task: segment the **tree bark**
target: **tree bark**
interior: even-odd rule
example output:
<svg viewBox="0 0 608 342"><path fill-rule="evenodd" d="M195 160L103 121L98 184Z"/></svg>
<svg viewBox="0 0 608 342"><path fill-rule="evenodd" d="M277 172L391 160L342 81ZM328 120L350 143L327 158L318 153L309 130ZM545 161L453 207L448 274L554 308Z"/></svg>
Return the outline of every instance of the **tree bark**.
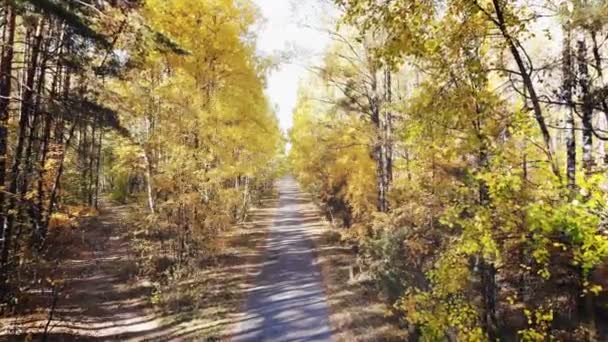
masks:
<svg viewBox="0 0 608 342"><path fill-rule="evenodd" d="M565 35L564 37L563 46L562 85L562 92L561 96L564 102L567 103L566 130L566 144L567 156L566 171L567 185L571 192L574 193L576 189L576 136L575 131L574 104L572 98L572 94L575 80L573 72L573 68L571 47L571 33L569 28L564 28Z"/></svg>
<svg viewBox="0 0 608 342"><path fill-rule="evenodd" d="M8 134L9 108L12 84L12 66L14 54L15 21L16 15L15 10L11 4L11 1L7 0L4 3L5 22L4 25L2 47L2 55L0 59L0 218L0 223L2 231L2 248L0 258L0 291L5 295L7 294L8 260L12 233L6 224L6 198L5 191L6 181Z"/></svg>
<svg viewBox="0 0 608 342"><path fill-rule="evenodd" d="M60 187L62 177L65 164L65 160L69 146L74 135L77 123L73 123L63 147L63 152L59 164L58 170L54 180L53 185L49 197L48 206L44 212L43 216L42 233L43 239L46 235L48 230L49 220L54 210L58 198L58 194Z"/></svg>
<svg viewBox="0 0 608 342"><path fill-rule="evenodd" d="M93 202L94 208L98 209L99 207L100 178L101 168L102 149L103 137L104 133L102 128L100 128L99 138L98 143L96 155L96 160L95 185L94 204Z"/></svg>
<svg viewBox="0 0 608 342"><path fill-rule="evenodd" d="M590 34L592 39L593 46L594 66L596 70L599 82L603 85L603 66L602 59L600 53L600 49L597 40L597 35L595 30L591 30ZM600 99L601 108L604 114L604 129L608 128L608 102L605 97ZM608 155L604 149L604 153L603 158L604 164L608 164Z"/></svg>
<svg viewBox="0 0 608 342"><path fill-rule="evenodd" d="M18 130L17 144L15 148L12 167L10 173L8 191L10 197L7 202L7 208L5 220L5 229L8 238L11 235L18 216L19 207L22 203L22 199L19 195L19 183L24 155L24 150L26 146L27 135L30 117L32 113L34 105L33 100L35 76L38 69L39 55L42 36L43 21L40 19L36 26L36 32L32 44L32 49L29 63L26 75L25 86L22 96L22 100ZM8 249L10 249L10 239L7 239L4 253L2 257L3 261L8 262Z"/></svg>
<svg viewBox="0 0 608 342"><path fill-rule="evenodd" d="M516 42L509 32L507 28L502 6L499 0L492 0L493 6L497 17L495 22L507 44L510 52L516 63L524 85L528 93L533 109L535 119L540 129L546 150L546 154L552 170L555 176L561 179L561 174L555 158L555 150L548 127L545 121L539 99L533 82L531 78L530 71L524 62L521 54L517 47Z"/></svg>
<svg viewBox="0 0 608 342"><path fill-rule="evenodd" d="M593 125L592 120L594 103L590 91L590 79L587 62L587 50L585 36L580 36L577 42L577 50L578 76L582 106L582 147L583 151L582 158L582 165L587 176L591 174L593 169L594 163L593 152L592 148L593 144Z"/></svg>
<svg viewBox="0 0 608 342"><path fill-rule="evenodd" d="M480 264L481 279L482 293L483 315L484 329L487 335L489 341L493 342L498 340L498 327L496 313L496 299L497 295L496 278L496 268L492 262L487 262L482 256Z"/></svg>
<svg viewBox="0 0 608 342"><path fill-rule="evenodd" d="M386 171L385 160L384 127L380 104L380 98L378 95L377 70L374 68L370 68L371 80L370 86L371 90L368 99L370 110L370 117L374 133L374 138L372 150L372 159L374 160L376 167L376 180L377 202L377 210L380 212L388 212L387 194Z"/></svg>
<svg viewBox="0 0 608 342"><path fill-rule="evenodd" d="M497 290L496 279L496 268L493 260L487 260L483 254L478 256L480 263L480 289L482 300L482 317L483 327L489 341L497 341L498 337L498 323L496 315ZM479 142L478 169L481 172L487 172L489 168L489 151L487 138L483 133L483 111L480 105L476 104L477 119L475 120L476 132ZM491 201L489 189L487 184L483 179L479 179L479 203L480 207L488 207Z"/></svg>
<svg viewBox="0 0 608 342"><path fill-rule="evenodd" d="M153 187L153 182L152 177L153 169L150 154L148 150L144 149L143 155L146 167L146 185L148 201L148 205L151 213L155 215L155 201Z"/></svg>

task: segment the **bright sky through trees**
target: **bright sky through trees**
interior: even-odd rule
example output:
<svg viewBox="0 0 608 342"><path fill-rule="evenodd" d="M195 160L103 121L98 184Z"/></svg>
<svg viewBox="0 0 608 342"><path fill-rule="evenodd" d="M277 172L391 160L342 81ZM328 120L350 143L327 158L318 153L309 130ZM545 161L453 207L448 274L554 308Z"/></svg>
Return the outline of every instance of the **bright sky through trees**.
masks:
<svg viewBox="0 0 608 342"><path fill-rule="evenodd" d="M278 68L269 75L267 90L270 101L278 107L278 115L282 129L286 130L292 126L292 113L295 106L299 81L307 72L306 68L314 63L319 57L330 41L329 35L321 29L331 11L327 11L327 5L316 0L303 3L289 0L254 0L259 7L265 20L258 34L259 38L258 45L259 53L263 55L277 54L281 51L299 51L298 56L287 61L283 61Z"/></svg>

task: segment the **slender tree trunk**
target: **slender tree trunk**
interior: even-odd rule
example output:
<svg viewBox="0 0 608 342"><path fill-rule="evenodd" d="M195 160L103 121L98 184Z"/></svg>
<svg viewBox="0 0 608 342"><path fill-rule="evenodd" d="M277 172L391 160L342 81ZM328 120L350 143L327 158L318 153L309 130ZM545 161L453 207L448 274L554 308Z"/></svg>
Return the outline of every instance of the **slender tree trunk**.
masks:
<svg viewBox="0 0 608 342"><path fill-rule="evenodd" d="M41 249L44 245L48 230L49 219L55 206L60 181L63 171L63 165L68 148L73 136L76 125L74 122L65 142L65 146L54 181L49 187L48 194L45 194L45 189L44 182L46 173L45 169L51 137L51 130L54 122L56 123L54 127L54 139L57 144L64 145L64 128L65 124L63 114L55 118L47 114L47 120L45 130L43 150L42 156L39 167L38 200L40 228L38 233L37 242L38 249ZM61 58L57 58L56 70L53 79L51 99L57 97L63 101L67 101L70 93L71 79L70 71L68 67L62 65ZM59 52L60 57L69 49L66 45L69 40L64 24L60 27ZM47 206L45 209L45 198L48 197Z"/></svg>
<svg viewBox="0 0 608 342"><path fill-rule="evenodd" d="M61 177L62 177L65 164L65 160L69 146L74 135L77 123L73 123L68 134L68 137L65 142L63 146L63 152L60 160L58 169L50 192L48 206L43 215L42 236L45 237L48 230L49 219L54 211L55 206L57 202L59 190L61 185Z"/></svg>
<svg viewBox="0 0 608 342"><path fill-rule="evenodd" d="M16 15L15 10L11 4L11 1L7 0L4 3L4 11L5 21L3 30L2 49L2 55L0 59L0 223L2 231L2 248L0 258L0 292L7 296L8 266L9 254L12 233L8 228L6 220L6 197L5 193L7 161L8 157L8 134L9 108L12 84L12 66L14 54L15 21Z"/></svg>
<svg viewBox="0 0 608 342"><path fill-rule="evenodd" d="M393 122L392 113L388 107L385 111L384 140L385 150L385 165L386 175L387 193L393 180ZM392 100L392 76L391 71L387 68L385 71L385 106L390 107Z"/></svg>
<svg viewBox="0 0 608 342"><path fill-rule="evenodd" d="M546 150L546 154L552 170L555 176L561 179L561 175L555 156L555 150L548 127L546 123L542 112L542 108L528 68L525 64L514 39L508 31L500 0L492 0L493 6L496 13L496 23L503 36L516 63L523 82L529 96L533 109L535 119L541 131Z"/></svg>
<svg viewBox="0 0 608 342"><path fill-rule="evenodd" d="M48 155L51 138L51 132L53 125L53 117L48 113L44 115L45 119L41 144L41 155L38 162L37 202L36 204L37 210L35 218L37 221L38 230L34 232L33 241L39 248L46 237L46 230L43 231L44 219L43 220L44 210L44 204L46 196L44 183L45 185L47 155ZM56 63L55 73L54 73L51 87L50 100L52 101L56 98L59 91L60 81L62 78L62 72L61 59L58 59ZM62 28L58 45L59 54L60 56L63 43L64 32Z"/></svg>
<svg viewBox="0 0 608 342"><path fill-rule="evenodd" d="M479 255L480 289L482 300L482 317L483 327L489 341L497 341L498 337L498 322L496 314L497 308L497 298L496 271L495 265L493 260L486 260L485 255ZM475 126L477 136L479 141L478 168L479 172L487 172L489 169L489 148L487 138L483 133L483 108L478 104L476 104L477 119L475 121ZM479 203L480 207L488 207L491 203L489 188L485 180L481 179L479 182Z"/></svg>
<svg viewBox="0 0 608 342"><path fill-rule="evenodd" d="M562 98L567 105L566 130L566 139L567 161L566 167L567 185L571 192L574 193L576 186L576 136L575 131L574 104L572 99L572 95L574 84L574 77L572 61L571 44L571 32L569 28L564 29L565 34L563 44L562 88Z"/></svg>
<svg viewBox="0 0 608 342"><path fill-rule="evenodd" d="M374 139L372 151L372 158L376 165L377 210L381 212L389 212L388 195L392 178L392 121L391 114L387 111L383 111L381 107L381 98L378 93L377 70L372 67L370 71L371 77L371 94L368 98L371 113L370 114L372 124L374 131ZM390 86L390 73L387 69L384 73L385 86L384 101L387 102L391 99Z"/></svg>
<svg viewBox="0 0 608 342"><path fill-rule="evenodd" d="M582 162L586 177L592 174L594 165L593 148L593 118L594 100L591 91L591 81L588 69L587 52L586 38L584 32L580 32L577 42L578 83L580 90L580 94L582 105L582 147L583 149ZM585 324L589 333L587 340L592 342L597 340L597 330L593 294L589 291L585 292L582 284L580 291L584 293L581 299L584 310L584 318ZM586 279L582 268L580 274L581 279Z"/></svg>
<svg viewBox="0 0 608 342"><path fill-rule="evenodd" d="M33 38L30 60L25 78L25 88L22 94L22 102L18 130L17 145L16 145L9 179L8 192L10 197L7 203L7 212L5 220L7 235L11 235L20 210L19 206L23 204L22 199L19 195L19 187L20 175L22 175L22 164L24 156L24 150L26 146L28 128L34 105L33 101L35 77L38 69L39 55L42 38L43 20L40 19L36 26L36 32ZM7 239L7 250L11 247ZM28 176L23 174L23 180Z"/></svg>
<svg viewBox="0 0 608 342"><path fill-rule="evenodd" d="M369 98L371 120L374 132L374 138L372 152L372 158L376 165L376 180L377 202L377 210L381 212L388 212L387 193L386 172L384 134L385 136L384 125L380 105L380 99L378 95L378 88L376 70L372 68L371 72L372 76L371 85L371 94Z"/></svg>
<svg viewBox="0 0 608 342"><path fill-rule="evenodd" d="M96 157L95 188L94 206L97 210L99 203L100 183L101 163L102 153L103 133L103 128L100 128L99 138L97 148Z"/></svg>
<svg viewBox="0 0 608 342"><path fill-rule="evenodd" d="M143 154L144 159L146 167L146 185L148 201L148 205L151 213L155 215L155 200L153 188L153 182L152 178L153 170L152 163L149 151L145 150Z"/></svg>
<svg viewBox="0 0 608 342"><path fill-rule="evenodd" d="M20 194L20 200L24 202L27 192L30 188L30 181L34 176L34 165L38 163L38 158L44 158L41 155L46 153L45 141L47 140L45 136L48 132L46 128L48 125L48 120L44 120L45 116L39 111L42 103L42 98L45 91L48 54L50 39L43 46L42 54L36 86L35 100L32 106L31 111L33 118L26 150L24 157L25 163ZM40 228L40 212L41 208L35 200L27 200L27 210L22 213L23 221L32 223L33 228L32 233L34 236L38 235ZM37 42L34 44L40 44L45 35L44 26L44 22L42 22L39 32L36 37ZM34 146L36 146L36 154L33 153ZM40 121L44 121L44 125L39 124ZM39 126L43 126L41 131ZM32 179L32 188L34 182ZM33 240L34 244L37 241ZM41 132L43 136L40 136Z"/></svg>
<svg viewBox="0 0 608 342"><path fill-rule="evenodd" d="M93 123L90 141L90 148L86 152L89 158L87 167L88 171L87 190L87 204L92 207L94 203L94 194L93 190L94 184L94 176L96 172L95 165L96 144L97 137L96 139L98 122L99 118L96 115Z"/></svg>
<svg viewBox="0 0 608 342"><path fill-rule="evenodd" d="M496 314L497 308L497 301L496 268L494 262L486 259L483 255L479 255L479 261L480 282L482 301L482 315L483 327L489 341L498 341L498 322ZM481 206L487 206L490 202L489 193L487 185L482 181L480 184L479 197ZM483 146L480 155L480 161L483 168L487 167L487 152Z"/></svg>
<svg viewBox="0 0 608 342"><path fill-rule="evenodd" d="M488 341L498 341L498 322L496 314L496 300L497 296L496 277L496 269L494 263L486 261L483 257L481 257L480 266L482 292L483 316L484 328L488 338Z"/></svg>
<svg viewBox="0 0 608 342"><path fill-rule="evenodd" d="M595 30L591 30L590 34L592 39L593 46L594 66L596 70L600 84L603 84L603 66L602 59L600 53L600 49L597 40L597 34ZM604 114L604 129L608 128L608 102L606 97L601 97L600 100L601 107ZM608 164L608 154L604 150L603 160L604 158L604 164Z"/></svg>
<svg viewBox="0 0 608 342"><path fill-rule="evenodd" d="M47 115L44 127L41 156L39 162L38 169L37 198L35 218L38 228L34 233L34 244L39 246L46 236L46 232L43 228L44 221L43 218L44 212L45 191L44 182L46 173L45 170L49 146L50 136L53 119Z"/></svg>
<svg viewBox="0 0 608 342"><path fill-rule="evenodd" d="M586 175L590 175L593 169L594 164L593 151L592 147L593 143L593 125L592 121L594 104L592 96L590 93L590 79L587 62L587 50L585 38L582 35L577 42L577 56L580 92L582 99L582 146L583 150L582 159L582 164Z"/></svg>

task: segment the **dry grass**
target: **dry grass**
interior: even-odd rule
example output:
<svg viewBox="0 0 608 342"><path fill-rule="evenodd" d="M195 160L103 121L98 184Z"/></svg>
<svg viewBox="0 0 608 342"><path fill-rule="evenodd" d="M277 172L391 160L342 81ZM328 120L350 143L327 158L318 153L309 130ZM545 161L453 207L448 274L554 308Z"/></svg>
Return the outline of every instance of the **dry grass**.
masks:
<svg viewBox="0 0 608 342"><path fill-rule="evenodd" d="M218 246L220 253L205 261L201 267L180 278L167 292L161 296L165 308L174 313L167 316L164 320L177 325L168 333L158 337L184 340L197 340L219 341L228 340L246 300L248 291L254 284L255 276L260 270L263 264L263 256L268 228L272 223L278 201L274 196L261 201L260 206L252 211L247 222L238 226L219 237Z"/></svg>
<svg viewBox="0 0 608 342"><path fill-rule="evenodd" d="M342 243L340 230L333 227L323 219L319 219L319 224L311 225L315 227L314 242L316 248L317 260L320 266L330 310L330 318L335 341L402 341L407 340L406 332L399 328L396 317L392 317L389 309L377 296L370 283L364 280L350 280L351 267L356 265L356 255L351 246ZM319 212L312 202L307 210Z"/></svg>
<svg viewBox="0 0 608 342"><path fill-rule="evenodd" d="M248 222L223 233L219 238L219 253L207 260L197 268L184 274L161 294L154 295L154 284L136 277L136 257L128 246L130 233L128 224L120 224L122 212L108 211L78 234L85 246L75 257L64 260L65 278L68 286L59 303L59 314L53 324L50 339L62 341L85 340L161 341L168 340L228 340L243 310L248 292L263 264L263 256L268 228L272 223L279 200L274 196L262 201L259 208L252 210ZM349 282L349 269L355 262L356 257L352 249L341 242L341 233L324 222L313 203L305 204L303 216L310 217L316 254L323 276L330 312L330 319L336 341L402 341L407 338L391 317L387 317L388 309L376 296L374 291L364 282ZM0 323L0 340L22 340L31 332L35 338L45 322L45 308L41 307L36 314L3 319ZM155 306L149 302L156 296L160 298Z"/></svg>
<svg viewBox="0 0 608 342"><path fill-rule="evenodd" d="M33 272L41 282L36 282L21 295L28 300L22 300L15 311L0 319L0 340L21 341L29 338L40 340L49 320L49 309L56 298L56 306L52 319L48 325L48 339L60 341L87 340L102 340L120 336L122 340L134 339L138 336L160 328L154 311L148 300L151 288L135 277L137 273L137 265L135 256L129 245L128 228L124 221L128 208L121 206L110 206L98 216L90 216L80 221L77 226L51 230L48 242L49 248L43 260L31 266Z"/></svg>
<svg viewBox="0 0 608 342"><path fill-rule="evenodd" d="M60 263L58 269L53 270L54 279L61 281L62 287L55 316L50 326L48 337L50 341L105 341L109 340L132 341L156 341L177 340L181 341L218 340L226 339L252 285L253 278L261 265L267 229L271 224L277 204L276 195L262 201L257 209L252 210L248 222L223 233L219 238L220 253L202 263L195 270L183 275L160 295L154 293L158 285L137 275L141 256L133 250L133 234L127 207L108 206L99 217L92 219L70 233L73 241L69 252L63 251L52 257ZM36 297L27 306L21 305L18 312L8 317L0 317L0 341L40 340L47 320L49 303L51 299L49 289L33 288L31 297ZM163 304L152 305L155 296L162 298ZM65 242L66 236L62 236L61 241Z"/></svg>

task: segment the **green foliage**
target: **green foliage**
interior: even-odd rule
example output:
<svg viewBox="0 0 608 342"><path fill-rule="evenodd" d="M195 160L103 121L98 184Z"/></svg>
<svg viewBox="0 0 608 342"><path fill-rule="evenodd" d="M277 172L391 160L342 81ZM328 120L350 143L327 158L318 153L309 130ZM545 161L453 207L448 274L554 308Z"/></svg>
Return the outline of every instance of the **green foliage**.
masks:
<svg viewBox="0 0 608 342"><path fill-rule="evenodd" d="M522 341L530 342L535 341L545 341L550 340L554 337L550 333L550 326L553 320L553 310L551 309L540 308L532 312L532 311L526 309L524 312L527 318L530 328L519 331L518 333Z"/></svg>

